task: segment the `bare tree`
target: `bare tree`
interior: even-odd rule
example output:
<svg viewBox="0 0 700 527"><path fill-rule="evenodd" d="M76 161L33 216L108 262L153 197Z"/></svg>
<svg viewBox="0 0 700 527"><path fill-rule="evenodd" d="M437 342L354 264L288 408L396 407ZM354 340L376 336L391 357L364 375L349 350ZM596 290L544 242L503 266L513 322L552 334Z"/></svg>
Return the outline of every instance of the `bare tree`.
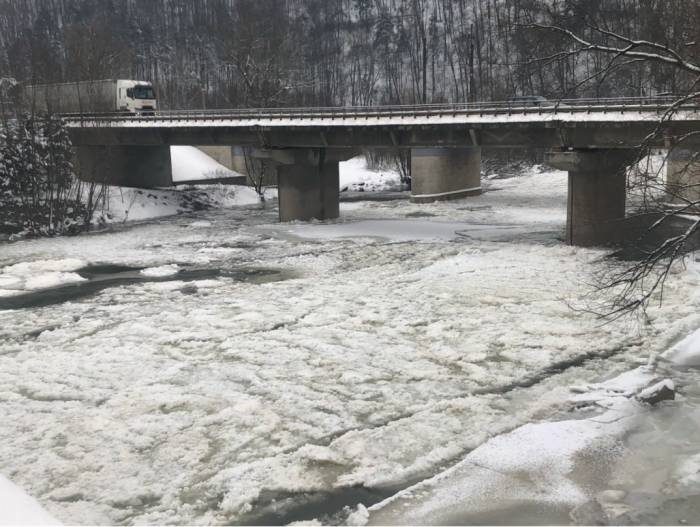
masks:
<svg viewBox="0 0 700 527"><path fill-rule="evenodd" d="M265 187L267 182L273 175L268 173L274 169L263 159L254 158L251 147L244 147L243 151L246 171L249 183L257 193L261 201L265 202Z"/></svg>
<svg viewBox="0 0 700 527"><path fill-rule="evenodd" d="M700 96L700 67L697 39L682 41L678 47L667 40L662 42L630 37L597 25L588 24L586 36L565 27L548 24L528 24L528 28L564 36L569 46L543 59L548 64L584 54L594 54L605 57L598 68L585 77L578 85L588 82L600 83L620 68L658 66L672 70L678 90L671 99L657 99L667 105L653 129L639 144L636 163L628 174L628 188L638 214L650 219L637 240L638 254L628 265L615 264L602 278L598 288L606 300L598 310L598 314L613 318L636 312L643 314L652 300L662 301L664 284L675 265L698 246L700 235L700 197L697 191L700 180L700 166L697 152L682 156L681 163L669 163L675 154L687 148L697 148L700 130L692 130L673 135L669 133L670 122L689 109L696 111ZM665 147L666 153L659 154L659 143Z"/></svg>

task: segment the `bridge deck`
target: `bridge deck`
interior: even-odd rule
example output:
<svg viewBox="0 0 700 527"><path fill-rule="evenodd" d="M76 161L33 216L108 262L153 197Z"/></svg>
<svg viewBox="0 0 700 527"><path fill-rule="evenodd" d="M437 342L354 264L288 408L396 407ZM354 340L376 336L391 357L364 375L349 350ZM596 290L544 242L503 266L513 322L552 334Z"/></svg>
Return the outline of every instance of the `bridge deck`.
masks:
<svg viewBox="0 0 700 527"><path fill-rule="evenodd" d="M63 117L72 125L79 126L112 123L129 126L170 123L176 126L184 122L190 122L211 125L216 121L241 123L258 122L279 126L292 126L310 122L341 126L363 121L370 121L376 124L399 124L414 120L430 120L430 124L438 122L512 122L518 120L525 122L548 120L607 121L619 119L621 112L624 116L649 120L657 119L666 112L675 99L667 97L650 98L574 99L524 105L506 102L372 106L336 107L262 108L252 108L213 110L173 110L159 111L152 115L134 115L121 113L67 114ZM681 106L676 114L676 118L693 115L700 111L700 104L689 102Z"/></svg>
<svg viewBox="0 0 700 527"><path fill-rule="evenodd" d="M498 102L494 103L359 107L159 111L152 115L104 114L72 114L63 116L76 145L115 144L255 144L272 148L308 147L411 146L456 146L465 144L502 147L523 146L558 146L563 142L551 131L565 129L587 129L586 136L562 143L580 147L623 147L638 144L661 120L667 120L674 129L673 133L684 134L700 128L700 106L694 102L686 104L667 114L674 99L666 98L635 99L580 99L551 102L537 106ZM479 138L476 134L477 129L485 137Z"/></svg>

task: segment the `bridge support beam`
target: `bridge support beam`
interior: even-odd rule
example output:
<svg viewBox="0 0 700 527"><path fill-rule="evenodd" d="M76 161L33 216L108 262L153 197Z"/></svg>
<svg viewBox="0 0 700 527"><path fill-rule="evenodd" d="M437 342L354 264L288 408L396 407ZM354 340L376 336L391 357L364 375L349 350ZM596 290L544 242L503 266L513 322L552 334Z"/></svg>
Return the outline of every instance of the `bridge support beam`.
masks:
<svg viewBox="0 0 700 527"><path fill-rule="evenodd" d="M634 161L635 151L620 149L597 149L593 150L558 151L547 152L546 163L555 168L568 171L568 193L566 237L568 244L578 246L589 246L608 245L621 241L622 223L625 217L626 197L626 167Z"/></svg>
<svg viewBox="0 0 700 527"><path fill-rule="evenodd" d="M165 187L173 185L170 146L134 146L77 146L78 174L82 181L104 183L110 185L143 188Z"/></svg>
<svg viewBox="0 0 700 527"><path fill-rule="evenodd" d="M196 147L220 164L229 169L234 171L232 160L232 152L233 148L228 146L197 145Z"/></svg>
<svg viewBox="0 0 700 527"><path fill-rule="evenodd" d="M481 149L477 147L462 147L460 148L412 148L411 153L411 202L424 203L442 200L458 199L468 196L481 194Z"/></svg>
<svg viewBox="0 0 700 527"><path fill-rule="evenodd" d="M700 158L697 153L687 149L674 148L669 154L666 169L666 188L671 202L678 203L682 203L686 205L690 202L700 203Z"/></svg>
<svg viewBox="0 0 700 527"><path fill-rule="evenodd" d="M248 169L246 163L245 155L243 147L237 146L232 146L231 149L231 169L243 175L248 176Z"/></svg>
<svg viewBox="0 0 700 527"><path fill-rule="evenodd" d="M277 163L279 218L282 222L298 220L305 221L312 219L323 220L337 218L339 214L339 161L353 157L356 153L350 150L330 149L321 148L317 149L302 149L271 151L271 160Z"/></svg>

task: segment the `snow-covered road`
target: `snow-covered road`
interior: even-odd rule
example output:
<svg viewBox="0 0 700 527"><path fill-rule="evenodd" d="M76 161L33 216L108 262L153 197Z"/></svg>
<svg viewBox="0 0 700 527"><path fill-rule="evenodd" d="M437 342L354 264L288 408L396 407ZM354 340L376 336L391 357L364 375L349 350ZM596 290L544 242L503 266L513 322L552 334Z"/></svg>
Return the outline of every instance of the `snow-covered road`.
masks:
<svg viewBox="0 0 700 527"><path fill-rule="evenodd" d="M665 305L650 312L654 324L641 329L621 321L605 325L569 305L582 303L604 252L565 246L560 239L565 219L565 173L536 171L519 178L487 181L484 196L423 206L402 201L343 204L339 222L277 225L273 208L246 207L174 217L77 237L36 240L0 245L0 293L7 297L33 289L31 284L79 283L86 266L110 264L112 273L131 272L122 283L49 306L0 311L0 472L35 496L56 518L67 523L210 523L310 519L318 516L317 496L351 508L364 499L367 506L450 465L493 436L555 413L566 405L569 385L597 381L638 365L700 325L699 273L690 270L672 275L664 295ZM127 279L135 273L158 281Z"/></svg>

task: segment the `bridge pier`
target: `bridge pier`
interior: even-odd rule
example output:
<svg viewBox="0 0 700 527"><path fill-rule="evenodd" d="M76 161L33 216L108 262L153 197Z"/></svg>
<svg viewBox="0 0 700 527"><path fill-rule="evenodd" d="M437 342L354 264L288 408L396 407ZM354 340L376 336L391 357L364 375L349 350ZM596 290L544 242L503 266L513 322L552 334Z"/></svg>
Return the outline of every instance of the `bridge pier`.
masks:
<svg viewBox="0 0 700 527"><path fill-rule="evenodd" d="M477 147L461 147L459 148L412 148L411 153L411 202L426 203L441 200L459 199L468 196L481 194L481 149Z"/></svg>
<svg viewBox="0 0 700 527"><path fill-rule="evenodd" d="M82 181L104 183L110 185L143 188L165 187L173 185L170 146L151 146L130 145L126 146L77 146L78 174Z"/></svg>
<svg viewBox="0 0 700 527"><path fill-rule="evenodd" d="M700 203L700 160L695 152L687 149L674 148L669 154L666 169L666 188L671 202L681 204L688 204L688 202Z"/></svg>
<svg viewBox="0 0 700 527"><path fill-rule="evenodd" d="M357 153L353 150L317 148L319 149L300 149L271 151L271 160L277 164L279 218L281 222L298 220L305 221L312 219L323 220L337 218L339 214L339 161L351 158Z"/></svg>
<svg viewBox="0 0 700 527"><path fill-rule="evenodd" d="M579 246L589 246L606 245L620 241L621 223L625 218L626 196L626 168L634 159L636 151L627 149L594 149L590 150L556 151L546 153L546 163L555 168L568 171L567 229L566 227L567 244Z"/></svg>

